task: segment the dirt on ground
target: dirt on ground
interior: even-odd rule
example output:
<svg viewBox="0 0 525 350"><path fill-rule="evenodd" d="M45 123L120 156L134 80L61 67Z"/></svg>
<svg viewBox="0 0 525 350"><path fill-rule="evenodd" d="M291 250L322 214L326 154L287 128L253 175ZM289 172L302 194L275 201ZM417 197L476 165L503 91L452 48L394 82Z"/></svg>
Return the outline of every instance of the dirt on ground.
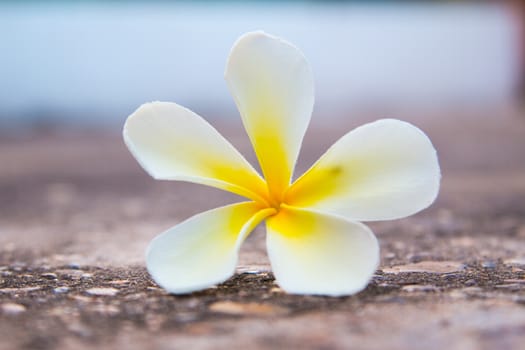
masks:
<svg viewBox="0 0 525 350"><path fill-rule="evenodd" d="M183 296L168 295L151 280L144 267L144 251L149 241L156 235L197 212L240 200L234 195L196 185L153 180L140 169L123 144L118 131L52 128L0 133L0 349L214 349L218 348L249 349L520 349L525 342L525 115L508 108L480 113L428 113L424 117L408 114L403 119L413 122L427 132L438 150L443 174L441 194L433 207L406 219L369 224L381 243L381 265L367 288L357 295L346 297L299 296L286 294L275 282L265 250L264 227L259 227L244 243L236 275L217 287ZM375 118L316 119L306 135L297 173L301 173L332 143L350 129ZM253 153L239 124L218 124L218 128L253 162Z"/></svg>

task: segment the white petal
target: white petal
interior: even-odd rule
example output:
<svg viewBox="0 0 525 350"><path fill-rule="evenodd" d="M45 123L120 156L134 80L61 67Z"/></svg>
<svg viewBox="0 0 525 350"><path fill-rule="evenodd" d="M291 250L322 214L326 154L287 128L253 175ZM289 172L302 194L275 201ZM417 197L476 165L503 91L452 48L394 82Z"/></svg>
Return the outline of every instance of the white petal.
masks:
<svg viewBox="0 0 525 350"><path fill-rule="evenodd" d="M310 120L314 101L313 77L309 65L300 50L284 40L259 32L251 32L240 37L233 47L226 66L225 78L239 110L244 124L260 163L264 176L269 184L270 190L274 197L280 199L283 192L289 184L304 134Z"/></svg>
<svg viewBox="0 0 525 350"><path fill-rule="evenodd" d="M197 215L166 231L158 236L150 243L146 255L147 269L156 283L171 293L182 294L203 289L224 281L233 275L238 257L238 251L241 243L252 230L259 223L268 215L274 213L275 209L266 209L260 210L260 206L252 202L246 202L226 206L208 211Z"/></svg>
<svg viewBox="0 0 525 350"><path fill-rule="evenodd" d="M266 184L251 166L226 139L221 136L214 128L198 115L187 109L174 103L162 102L154 102L145 104L138 108L126 121L123 132L124 140L130 151L145 170L155 179L188 181L207 185L227 190L257 200L266 195L267 191Z"/></svg>
<svg viewBox="0 0 525 350"><path fill-rule="evenodd" d="M364 289L378 266L379 258L379 247L376 239L372 232L365 226L356 222L351 222L338 217L287 207L282 209L277 215L270 217L267 221L267 248L273 271L277 281L281 288L290 293L301 294L315 294L336 296L354 294Z"/></svg>
<svg viewBox="0 0 525 350"><path fill-rule="evenodd" d="M292 186L286 194L286 203L295 206L340 215L352 220L363 221L396 219L411 215L429 206L435 199L439 191L440 171L436 152L429 138L419 129L408 123L397 120L385 119L362 126L348 133L339 140L300 178Z"/></svg>

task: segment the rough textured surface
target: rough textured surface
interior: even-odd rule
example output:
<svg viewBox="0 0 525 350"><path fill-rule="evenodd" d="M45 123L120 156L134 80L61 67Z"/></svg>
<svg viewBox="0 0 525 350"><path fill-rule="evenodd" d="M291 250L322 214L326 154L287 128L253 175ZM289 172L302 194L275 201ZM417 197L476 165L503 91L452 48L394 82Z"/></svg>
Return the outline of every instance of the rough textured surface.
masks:
<svg viewBox="0 0 525 350"><path fill-rule="evenodd" d="M341 349L356 345L363 349L515 349L525 342L525 117L501 110L483 114L431 115L411 120L428 132L438 150L443 171L442 191L438 200L431 208L407 219L369 224L378 236L382 249L382 264L367 289L355 296L340 298L285 295L274 282L264 248L264 230L260 226L245 244L236 276L220 286L186 296L168 296L150 280L143 266L143 252L151 237L193 214L238 199L232 195L195 185L154 181L144 174L125 149L117 132L43 130L14 135L0 134L0 349L137 348L181 349L232 348L276 348ZM307 135L298 170L304 170L339 136L367 119L328 123L330 128L317 121ZM241 129L223 125L220 129L246 154L251 154Z"/></svg>

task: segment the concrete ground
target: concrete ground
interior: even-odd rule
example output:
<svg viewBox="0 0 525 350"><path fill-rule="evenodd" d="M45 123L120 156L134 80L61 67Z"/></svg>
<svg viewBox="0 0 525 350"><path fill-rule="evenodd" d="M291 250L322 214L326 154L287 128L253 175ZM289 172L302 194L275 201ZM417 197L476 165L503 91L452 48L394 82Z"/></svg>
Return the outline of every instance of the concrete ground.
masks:
<svg viewBox="0 0 525 350"><path fill-rule="evenodd" d="M265 251L263 227L258 227L243 247L237 274L223 285L186 296L169 296L150 280L143 265L144 249L152 237L191 215L239 199L222 191L189 184L155 181L148 177L126 150L117 131L43 129L14 134L0 132L0 349L212 349L217 348L250 349L467 349L518 349L525 343L525 116L510 109L497 109L476 113L428 113L424 118L408 113L404 117L426 131L437 148L443 172L442 190L434 206L407 219L370 224L382 244L381 265L367 289L357 295L340 298L287 295L274 282ZM345 131L375 118L327 120L317 116L306 137L298 168L300 173ZM254 160L240 124L217 126L251 160Z"/></svg>

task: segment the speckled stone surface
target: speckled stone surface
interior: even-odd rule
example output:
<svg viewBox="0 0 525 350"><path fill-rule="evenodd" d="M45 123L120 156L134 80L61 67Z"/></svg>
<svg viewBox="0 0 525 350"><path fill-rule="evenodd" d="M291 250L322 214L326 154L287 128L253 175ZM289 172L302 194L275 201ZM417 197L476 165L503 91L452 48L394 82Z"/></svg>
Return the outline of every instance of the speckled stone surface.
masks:
<svg viewBox="0 0 525 350"><path fill-rule="evenodd" d="M219 348L256 349L518 349L525 341L525 116L502 109L480 113L436 113L417 118L409 113L404 117L426 131L437 147L443 172L442 191L434 206L408 219L370 224L381 242L382 264L367 289L355 296L339 298L287 295L275 283L265 251L263 227L258 227L243 247L237 275L222 285L185 296L170 296L151 282L142 263L145 246L158 233L200 211L238 200L236 196L196 185L153 181L140 169L124 147L118 132L50 129L13 134L0 133L0 349L214 349ZM318 115L305 140L298 173L305 169L333 142L347 130L373 119L325 121ZM218 127L253 161L253 155L240 127L222 124Z"/></svg>

